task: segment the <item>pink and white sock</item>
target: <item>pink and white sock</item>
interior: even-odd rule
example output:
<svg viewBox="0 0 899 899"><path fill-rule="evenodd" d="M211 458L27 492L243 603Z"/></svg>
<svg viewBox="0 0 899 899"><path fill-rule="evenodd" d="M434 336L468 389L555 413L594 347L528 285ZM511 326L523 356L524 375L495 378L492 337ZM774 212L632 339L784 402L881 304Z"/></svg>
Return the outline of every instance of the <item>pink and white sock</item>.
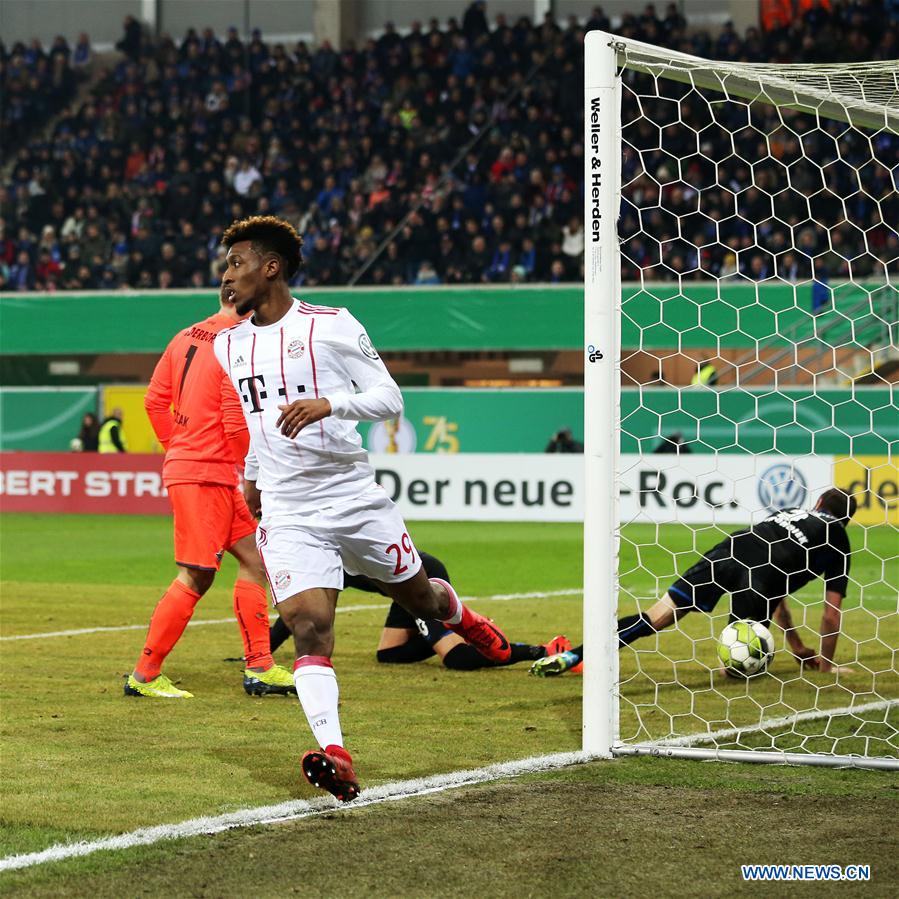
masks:
<svg viewBox="0 0 899 899"><path fill-rule="evenodd" d="M299 700L315 737L320 747L332 745L343 746L343 740L338 713L339 688L332 664L328 657L305 655L296 660L293 674Z"/></svg>
<svg viewBox="0 0 899 899"><path fill-rule="evenodd" d="M463 605L452 586L445 580L438 578L430 578L431 583L436 583L444 588L449 598L450 608L450 615L443 620L443 623L447 625L458 625L462 621L463 609Z"/></svg>

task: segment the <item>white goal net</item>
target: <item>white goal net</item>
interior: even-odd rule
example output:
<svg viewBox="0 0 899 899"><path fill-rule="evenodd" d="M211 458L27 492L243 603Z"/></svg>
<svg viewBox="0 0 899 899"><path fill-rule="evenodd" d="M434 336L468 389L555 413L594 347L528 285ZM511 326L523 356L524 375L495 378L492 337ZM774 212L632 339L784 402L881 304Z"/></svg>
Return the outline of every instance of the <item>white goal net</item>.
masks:
<svg viewBox="0 0 899 899"><path fill-rule="evenodd" d="M769 66L710 62L593 31L586 40L585 132L586 298L585 370L586 438L584 748L601 755L646 754L899 768L899 335L899 62L840 66ZM748 632L727 632L738 643L719 652L719 637L732 617L768 624L774 655L756 676L739 676L759 665L742 658L764 653ZM853 498L858 508L845 530L826 515L832 487ZM754 563L729 535L754 525ZM809 534L816 521L825 528L822 547ZM824 494L823 518L806 516ZM807 578L790 560L804 553ZM848 558L848 576L833 567ZM723 675L722 657L737 677Z"/></svg>

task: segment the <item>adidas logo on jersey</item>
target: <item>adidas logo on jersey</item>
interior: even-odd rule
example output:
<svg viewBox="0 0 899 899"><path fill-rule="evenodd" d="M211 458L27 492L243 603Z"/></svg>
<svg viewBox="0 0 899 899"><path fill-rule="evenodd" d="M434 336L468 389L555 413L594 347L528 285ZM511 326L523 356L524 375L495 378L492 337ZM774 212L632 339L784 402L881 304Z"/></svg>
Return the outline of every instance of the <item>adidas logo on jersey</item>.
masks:
<svg viewBox="0 0 899 899"><path fill-rule="evenodd" d="M242 355L240 354L234 362L232 367L238 367L246 364L246 362Z"/></svg>

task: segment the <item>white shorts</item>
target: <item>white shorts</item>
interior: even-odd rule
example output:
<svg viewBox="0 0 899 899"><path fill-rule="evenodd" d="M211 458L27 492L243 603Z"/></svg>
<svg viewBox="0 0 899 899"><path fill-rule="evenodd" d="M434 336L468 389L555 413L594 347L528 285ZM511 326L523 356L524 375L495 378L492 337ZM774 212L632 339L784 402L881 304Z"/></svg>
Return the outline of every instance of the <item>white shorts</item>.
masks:
<svg viewBox="0 0 899 899"><path fill-rule="evenodd" d="M281 515L262 521L256 533L257 544L270 583L275 604L305 590L316 588L343 589L344 569L351 574L364 576L386 583L399 583L416 575L423 564L397 508L380 486L373 485L353 500L314 512L287 516Z"/></svg>

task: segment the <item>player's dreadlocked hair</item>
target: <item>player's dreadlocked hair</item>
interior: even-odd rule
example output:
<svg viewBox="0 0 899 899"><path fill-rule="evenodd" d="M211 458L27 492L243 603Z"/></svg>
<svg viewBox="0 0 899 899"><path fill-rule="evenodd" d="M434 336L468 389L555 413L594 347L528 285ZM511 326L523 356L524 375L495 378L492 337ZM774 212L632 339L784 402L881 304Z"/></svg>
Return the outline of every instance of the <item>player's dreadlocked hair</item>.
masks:
<svg viewBox="0 0 899 899"><path fill-rule="evenodd" d="M239 242L249 241L260 255L266 253L274 253L281 257L289 281L299 271L303 264L301 252L303 239L289 222L274 216L252 216L245 219L234 221L224 233L221 242L227 249Z"/></svg>
<svg viewBox="0 0 899 899"><path fill-rule="evenodd" d="M839 520L848 522L854 515L857 509L857 502L854 496L839 488L830 488L823 493L818 501L818 505L821 510L830 514Z"/></svg>

